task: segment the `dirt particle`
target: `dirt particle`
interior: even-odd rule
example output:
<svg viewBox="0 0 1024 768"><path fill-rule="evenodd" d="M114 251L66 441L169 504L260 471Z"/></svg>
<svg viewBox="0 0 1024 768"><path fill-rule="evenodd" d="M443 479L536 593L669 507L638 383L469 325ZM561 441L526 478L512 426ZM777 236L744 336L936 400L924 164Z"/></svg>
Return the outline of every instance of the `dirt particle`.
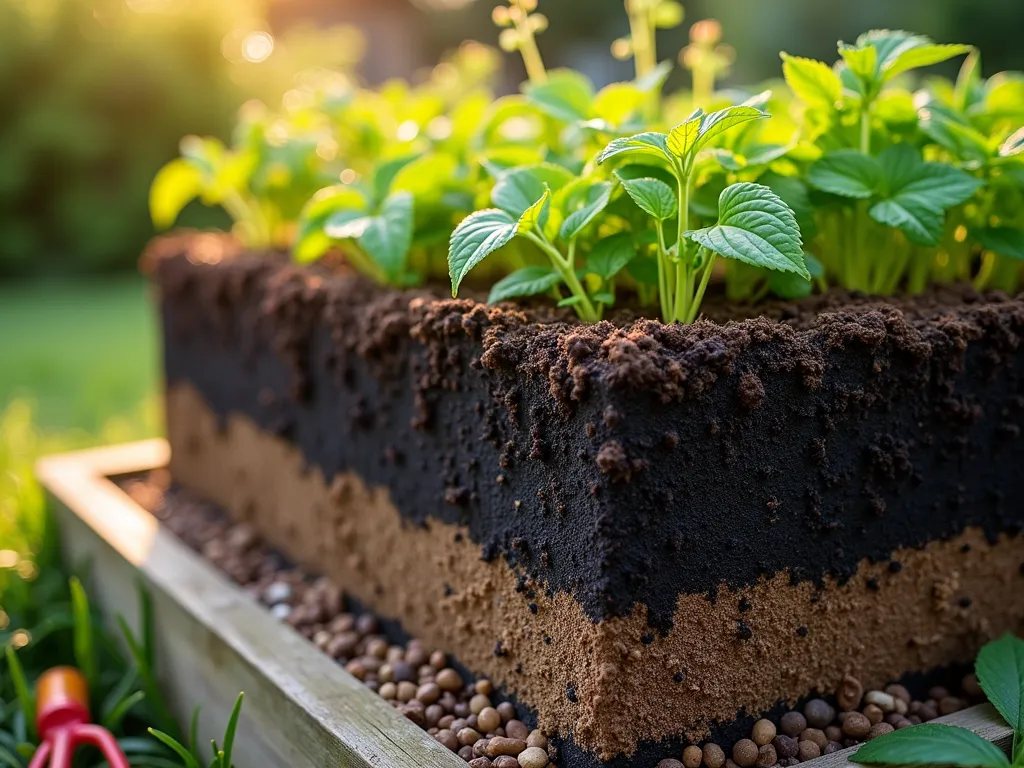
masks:
<svg viewBox="0 0 1024 768"><path fill-rule="evenodd" d="M749 372L743 374L740 379L739 388L739 399L741 407L748 410L754 410L761 406L764 400L766 395L764 386L757 374Z"/></svg>

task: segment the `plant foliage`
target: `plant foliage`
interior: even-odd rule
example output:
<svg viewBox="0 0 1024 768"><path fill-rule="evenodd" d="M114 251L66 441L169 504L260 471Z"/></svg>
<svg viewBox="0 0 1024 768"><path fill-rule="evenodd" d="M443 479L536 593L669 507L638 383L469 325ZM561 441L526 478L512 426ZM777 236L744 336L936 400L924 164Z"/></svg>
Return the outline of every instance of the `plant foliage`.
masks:
<svg viewBox="0 0 1024 768"><path fill-rule="evenodd" d="M631 34L613 43L613 55L635 61L635 78L598 88L581 72L546 68L537 38L548 26L535 0L510 0L493 11L502 50L521 53L529 78L517 94L495 97L496 53L468 43L420 84L389 83L381 88L308 89L299 108L245 118L232 148L194 138L156 180L151 201L154 218L165 227L192 197L225 207L238 221L240 234L254 247L289 247L298 261L311 262L332 251L343 255L351 267L381 283L401 287L448 276L454 296L467 284L491 284L490 302L541 295L594 323L626 295L665 322L694 322L710 284L722 282L730 300L753 303L768 294L794 299L833 286L874 293L919 292L936 282L971 281L978 289L1018 290L1024 254L1024 75L1009 72L983 78L979 53L968 46L943 44L905 31L874 30L838 47L834 64L782 53L783 85L721 91L714 86L734 57L716 21L697 22L679 59L692 75L692 91L663 93L672 62L658 59L654 31L681 23L683 8L672 0L625 0ZM964 60L956 82L931 76L927 68L955 58Z"/></svg>

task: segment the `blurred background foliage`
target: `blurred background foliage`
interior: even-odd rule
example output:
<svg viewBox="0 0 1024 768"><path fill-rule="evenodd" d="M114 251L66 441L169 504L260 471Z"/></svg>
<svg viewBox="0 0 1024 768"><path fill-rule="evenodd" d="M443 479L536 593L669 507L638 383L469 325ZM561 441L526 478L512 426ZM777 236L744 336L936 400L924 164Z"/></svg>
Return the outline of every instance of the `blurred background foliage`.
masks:
<svg viewBox="0 0 1024 768"><path fill-rule="evenodd" d="M495 41L488 0L0 0L0 279L43 273L77 274L130 268L153 231L146 212L146 189L156 170L176 153L180 137L189 133L227 137L235 111L250 98L276 103L301 71L317 66L350 72L362 58L361 74L370 82L415 75L465 39ZM1024 51L1016 38L1024 27L1024 3L1019 0L860 0L846 3L803 0L692 0L686 3L687 24L662 33L658 48L670 56L685 45L689 23L712 15L723 21L728 42L739 52L727 83L759 81L779 74L778 50L825 59L834 58L835 42L874 26L906 27L941 40L974 43L984 51L986 72L1024 67ZM540 6L552 23L540 42L548 64L580 68L601 84L629 76L629 65L609 57L609 43L627 31L621 0L545 0ZM224 224L218 213L194 205L183 223L201 226ZM513 90L523 75L518 57L505 56L505 88Z"/></svg>

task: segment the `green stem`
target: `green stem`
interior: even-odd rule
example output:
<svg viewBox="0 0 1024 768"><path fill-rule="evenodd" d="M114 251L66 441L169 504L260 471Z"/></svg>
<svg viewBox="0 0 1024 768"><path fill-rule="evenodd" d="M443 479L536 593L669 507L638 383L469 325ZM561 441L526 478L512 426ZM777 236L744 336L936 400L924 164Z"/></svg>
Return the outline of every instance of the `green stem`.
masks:
<svg viewBox="0 0 1024 768"><path fill-rule="evenodd" d="M532 232L525 235L530 240L536 244L551 260L553 266L560 275L574 296L579 297L579 301L574 307L581 319L587 322L598 322L600 318L598 313L585 290L577 278L572 257L564 257L543 235L539 236ZM574 251L575 241L569 247Z"/></svg>
<svg viewBox="0 0 1024 768"><path fill-rule="evenodd" d="M710 104L714 95L714 89L715 73L713 69L707 67L699 66L692 70L694 107L710 108Z"/></svg>
<svg viewBox="0 0 1024 768"><path fill-rule="evenodd" d="M862 107L861 118L860 147L860 151L865 154L870 154L872 107L873 102L865 99Z"/></svg>
<svg viewBox="0 0 1024 768"><path fill-rule="evenodd" d="M685 322L689 324L694 322L698 316L700 307L708 284L712 274L715 261L717 254L712 251L705 266L701 281Z"/></svg>
<svg viewBox="0 0 1024 768"><path fill-rule="evenodd" d="M666 251L662 222L657 220L656 226L658 237L658 248L657 261L659 298L663 322L667 324L673 320L673 308L668 283L668 277L666 273L668 259Z"/></svg>
<svg viewBox="0 0 1024 768"><path fill-rule="evenodd" d="M516 28L519 34L520 51L531 83L540 84L547 82L547 72L534 35L529 26L529 18L524 12L521 20L516 22Z"/></svg>
<svg viewBox="0 0 1024 768"><path fill-rule="evenodd" d="M684 242L684 234L689 228L689 193L690 167L677 168L677 181L679 201L679 217L678 215L676 278L674 310L673 316L676 321L685 321L686 315L689 311L689 300L692 294L692 274L691 265L686 257Z"/></svg>
<svg viewBox="0 0 1024 768"><path fill-rule="evenodd" d="M976 290L981 291L985 289L992 275L995 264L996 258L995 254L989 251L983 253L981 265L977 274L971 283Z"/></svg>
<svg viewBox="0 0 1024 768"><path fill-rule="evenodd" d="M637 80L643 78L655 69L657 65L656 45L650 11L646 8L644 3L633 0L626 0L627 12L629 19L636 75Z"/></svg>

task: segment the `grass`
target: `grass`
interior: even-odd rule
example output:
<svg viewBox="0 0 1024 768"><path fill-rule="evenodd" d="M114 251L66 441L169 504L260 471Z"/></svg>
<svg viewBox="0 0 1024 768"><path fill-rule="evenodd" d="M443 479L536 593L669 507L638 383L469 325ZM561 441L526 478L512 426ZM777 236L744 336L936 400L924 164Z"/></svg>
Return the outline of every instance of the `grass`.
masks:
<svg viewBox="0 0 1024 768"><path fill-rule="evenodd" d="M156 316L147 298L147 285L140 276L120 276L76 282L38 282L0 286L0 412L16 399L28 399L34 406L37 424L44 434L63 433L75 444L135 439L155 434L159 421L156 404L158 373Z"/></svg>

